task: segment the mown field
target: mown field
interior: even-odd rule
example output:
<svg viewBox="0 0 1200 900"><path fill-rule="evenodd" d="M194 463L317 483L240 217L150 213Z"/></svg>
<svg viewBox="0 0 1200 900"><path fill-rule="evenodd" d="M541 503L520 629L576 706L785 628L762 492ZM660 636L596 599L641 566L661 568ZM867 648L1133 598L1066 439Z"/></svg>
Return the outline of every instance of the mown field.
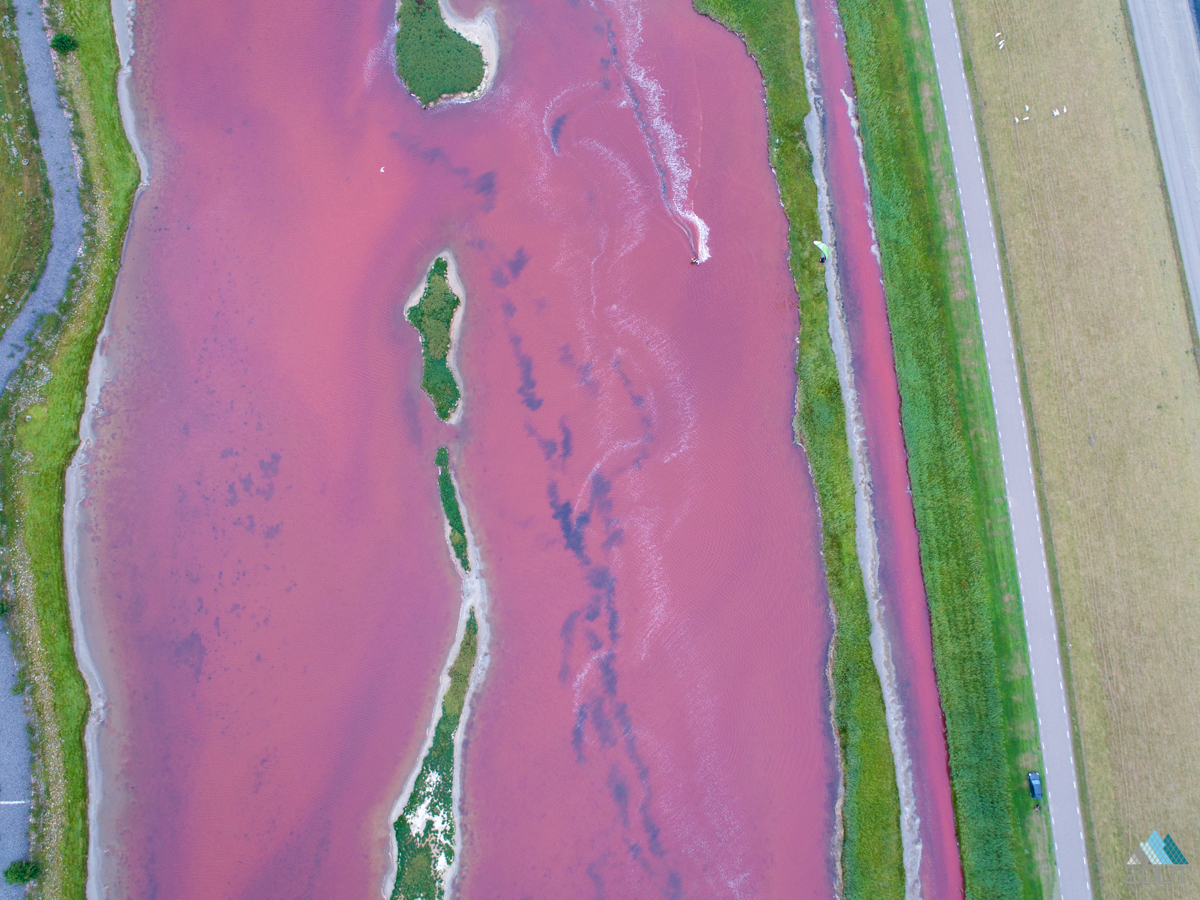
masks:
<svg viewBox="0 0 1200 900"><path fill-rule="evenodd" d="M1105 897L1137 897L1125 881L1124 863L1153 829L1170 833L1190 860L1200 851L1200 696L1192 687L1200 678L1200 513L1200 381L1189 311L1134 48L1120 0L1084 0L1070 9L1020 0L959 0L958 7L999 224L1011 306L1017 326L1057 593L1075 725L1095 891Z"/></svg>
<svg viewBox="0 0 1200 900"><path fill-rule="evenodd" d="M62 528L65 471L76 449L89 365L113 289L125 231L139 174L121 125L115 92L118 63L109 4L103 0L58 0L47 10L55 26L76 36L80 47L63 61L60 88L75 117L75 139L83 160L84 189L81 195L87 220L85 256L73 275L66 305L44 323L40 336L0 403L0 506L3 529L3 573L12 606L10 620L33 709L35 789L32 830L33 855L43 871L30 896L83 900L86 871L87 833L87 793L83 730L90 710L89 699L75 659L64 575Z"/></svg>
<svg viewBox="0 0 1200 900"><path fill-rule="evenodd" d="M934 641L935 661L946 725L957 826L967 894L973 897L1041 897L1051 889L1052 865L1045 819L1033 809L1024 786L1024 773L1040 766L1036 720L987 372L955 193L951 163L923 4L909 0L842 0L840 5L854 75L902 399L902 419Z"/></svg>
<svg viewBox="0 0 1200 900"><path fill-rule="evenodd" d="M37 131L25 89L24 70L17 41L13 7L10 0L0 0L0 332L11 322L40 276L50 244L51 214L49 188L37 143Z"/></svg>
<svg viewBox="0 0 1200 900"><path fill-rule="evenodd" d="M835 718L843 759L845 788L842 866L846 898L898 898L904 895L898 796L893 759L886 729L882 692L869 645L870 625L865 591L855 543L854 487L847 440L845 412L828 329L828 305L823 268L811 240L820 233L811 152L806 142L803 120L809 110L799 40L799 21L792 0L697 0L696 8L742 36L764 75L770 132L770 155L789 222L790 263L799 299L800 333L796 433L807 454L821 507L823 551L828 586L837 617L832 675L835 695Z"/></svg>

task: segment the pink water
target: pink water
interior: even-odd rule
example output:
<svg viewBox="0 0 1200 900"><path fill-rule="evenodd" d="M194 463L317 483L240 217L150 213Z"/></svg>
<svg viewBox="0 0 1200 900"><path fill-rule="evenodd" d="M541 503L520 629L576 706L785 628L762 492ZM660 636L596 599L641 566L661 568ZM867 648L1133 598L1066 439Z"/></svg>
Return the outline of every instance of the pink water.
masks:
<svg viewBox="0 0 1200 900"><path fill-rule="evenodd" d="M505 3L498 12L502 52L498 83L483 101L422 112L390 72L391 3L142 0L136 20L135 91L153 180L137 204L114 308L96 456L88 471L87 632L110 698L101 747L100 869L111 897L375 897L385 876L389 809L415 762L452 635L460 590L443 536L432 455L447 443L489 583L490 666L466 734L462 897L831 897L835 776L824 670L830 632L813 491L803 453L792 443L797 315L787 264L786 224L768 163L760 78L739 41L680 1L634 4ZM460 348L466 407L460 427L439 424L419 388L419 344L399 309L434 254L454 250L468 291ZM709 262L690 265L700 234L685 214L692 209L711 226Z"/></svg>
<svg viewBox="0 0 1200 900"><path fill-rule="evenodd" d="M922 848L920 878L925 898L962 897L963 883L956 836L944 726L934 668L929 614L920 562L918 538L907 472L907 458L900 420L900 400L880 264L875 253L867 190L851 109L854 89L841 26L833 0L813 0L812 10L817 63L824 113L825 167L838 261L839 286L851 345L851 362L865 431L875 528L878 539L880 585L885 626L890 637L903 710L905 735L911 760Z"/></svg>

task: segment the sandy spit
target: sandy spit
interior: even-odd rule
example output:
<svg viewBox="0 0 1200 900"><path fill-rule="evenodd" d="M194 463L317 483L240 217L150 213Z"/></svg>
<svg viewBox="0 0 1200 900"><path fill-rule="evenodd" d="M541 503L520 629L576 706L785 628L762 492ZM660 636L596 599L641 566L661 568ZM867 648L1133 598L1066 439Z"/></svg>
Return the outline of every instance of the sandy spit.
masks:
<svg viewBox="0 0 1200 900"><path fill-rule="evenodd" d="M442 704L450 685L450 669L461 646L470 612L474 609L478 628L476 660L470 674L464 705L455 737L452 794L452 814L454 821L454 858L445 878L447 900L453 900L456 876L462 856L462 831L461 822L463 746L475 696L488 668L490 635L487 613L489 608L487 588L482 573L483 564L465 506L459 501L468 547L469 572L463 572L451 545L449 524L445 522L445 536L447 548L462 579L462 599L455 637L443 669L433 709L421 750L400 794L391 809L387 823L389 847L389 866L380 892L384 900L391 897L397 875L398 847L393 825L401 816L414 788L417 777L432 746L435 730L442 713ZM455 494L461 497L455 481Z"/></svg>
<svg viewBox="0 0 1200 900"><path fill-rule="evenodd" d="M829 302L829 329L846 412L846 426L855 485L856 543L868 601L873 661L881 682L885 706L885 715L896 773L901 812L901 834L906 884L906 900L917 900L921 897L920 864L922 850L911 761L904 730L903 706L900 699L891 643L882 614L883 599L879 579L879 550L873 510L871 476L866 447L865 433L852 365L852 354L837 276L837 243L831 217L828 184L824 174L825 145L822 130L824 100L818 89L812 23L805 0L795 0L801 27L801 41L810 111L805 120L806 137L813 152L813 172L818 190L818 211L823 239L834 251L826 267L826 285ZM873 217L870 223L874 253L878 256ZM845 786L839 786L839 801ZM842 825L839 814L839 834Z"/></svg>

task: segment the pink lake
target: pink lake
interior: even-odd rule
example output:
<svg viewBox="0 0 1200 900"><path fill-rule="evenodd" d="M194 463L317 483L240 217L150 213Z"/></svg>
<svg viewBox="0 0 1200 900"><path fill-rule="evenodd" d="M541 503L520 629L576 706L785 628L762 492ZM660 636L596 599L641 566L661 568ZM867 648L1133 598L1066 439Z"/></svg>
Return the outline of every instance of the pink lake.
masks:
<svg viewBox="0 0 1200 900"><path fill-rule="evenodd" d="M134 66L140 133L151 161L151 183L137 203L104 349L109 367L86 484L85 627L109 700L100 736L99 872L109 897L376 897L387 873L388 813L418 756L459 610L459 584L443 534L433 453L448 444L489 586L490 666L465 733L461 897L832 897L836 772L825 671L831 627L821 567L818 512L804 454L793 442L797 309L787 263L786 223L770 169L760 75L737 38L692 11L689 3L503 3L497 11L502 54L496 86L482 101L422 111L395 78L389 53L393 3L142 0L137 11ZM447 247L456 254L468 294L460 347L465 409L459 426L440 424L420 389L420 347L400 308L434 255ZM704 220L711 259L695 265Z"/></svg>

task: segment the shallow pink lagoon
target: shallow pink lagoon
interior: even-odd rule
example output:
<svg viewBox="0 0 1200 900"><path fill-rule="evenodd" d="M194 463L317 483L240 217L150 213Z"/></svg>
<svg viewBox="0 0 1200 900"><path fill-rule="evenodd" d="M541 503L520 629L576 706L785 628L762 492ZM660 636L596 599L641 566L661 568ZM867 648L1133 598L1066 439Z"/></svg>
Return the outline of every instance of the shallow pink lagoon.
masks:
<svg viewBox="0 0 1200 900"><path fill-rule="evenodd" d="M851 348L851 360L865 434L875 531L878 538L879 574L884 624L890 639L904 720L903 730L911 763L921 848L919 874L923 897L938 900L963 896L963 880L957 842L944 725L934 667L929 613L920 561L918 537L909 485L906 453L900 418L900 401L882 275L870 219L868 190L856 137L852 106L854 89L841 26L834 0L813 0L811 6L820 92L823 100L824 169L830 197L830 211L837 243L839 285Z"/></svg>
<svg viewBox="0 0 1200 900"><path fill-rule="evenodd" d="M832 897L835 770L824 669L831 629L819 555L818 517L804 454L792 443L797 315L787 263L786 225L768 163L760 78L738 39L693 12L689 3L504 3L498 12L502 48L498 82L483 101L422 112L394 77L389 50L394 3L142 0L137 9L135 83L152 181L136 207L106 347L110 367L88 480L86 630L110 699L101 739L100 873L111 897L376 897L387 872L388 812L416 760L457 616L460 589L443 536L433 452L447 443L488 579L491 664L466 735L461 897ZM466 408L460 426L439 424L419 387L419 341L399 309L434 255L450 246L469 292L461 343ZM693 267L702 232L692 213L708 224L711 260Z"/></svg>

